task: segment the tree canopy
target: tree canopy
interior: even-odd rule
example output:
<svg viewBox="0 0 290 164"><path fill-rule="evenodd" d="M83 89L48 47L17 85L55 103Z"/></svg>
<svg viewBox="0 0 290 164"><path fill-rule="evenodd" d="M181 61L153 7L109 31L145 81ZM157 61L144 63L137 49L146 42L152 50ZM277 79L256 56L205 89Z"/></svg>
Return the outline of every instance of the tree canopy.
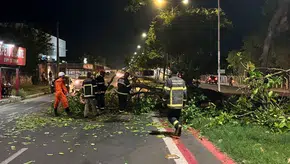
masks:
<svg viewBox="0 0 290 164"><path fill-rule="evenodd" d="M260 20L260 25L251 35L244 37L244 43L240 50L234 50L230 52L227 60L233 69L235 74L240 74L242 69L243 69L241 64L235 62L242 58L246 62L245 60L253 62L257 67L273 67L285 69L289 69L290 65L288 61L290 58L290 50L289 46L290 42L288 38L290 37L289 22L288 20L290 15L288 11L289 5L289 0L266 0L265 5L263 8L263 16Z"/></svg>
<svg viewBox="0 0 290 164"><path fill-rule="evenodd" d="M182 9L178 8L173 8L170 10L162 10L153 20L149 29L146 41L145 53L134 57L134 64L140 64L137 66L150 68L163 67L165 63L167 54L169 59L167 66L176 67L184 72L191 77L203 73L211 73L216 72L217 46L217 42L215 38L217 38L217 29L213 27L217 24L217 9L193 8L186 8ZM221 31L222 35L226 33L229 26L231 26L231 22L226 17L224 12L221 12L221 25L222 29Z"/></svg>

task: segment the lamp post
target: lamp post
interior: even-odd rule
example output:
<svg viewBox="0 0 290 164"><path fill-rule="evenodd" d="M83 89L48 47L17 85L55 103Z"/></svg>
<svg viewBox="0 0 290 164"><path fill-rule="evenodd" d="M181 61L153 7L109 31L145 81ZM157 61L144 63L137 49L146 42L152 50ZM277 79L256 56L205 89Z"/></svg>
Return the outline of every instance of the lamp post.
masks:
<svg viewBox="0 0 290 164"><path fill-rule="evenodd" d="M220 52L221 54L220 49L220 0L218 0L218 91L221 92L221 85L220 87L221 82L221 78L220 65Z"/></svg>

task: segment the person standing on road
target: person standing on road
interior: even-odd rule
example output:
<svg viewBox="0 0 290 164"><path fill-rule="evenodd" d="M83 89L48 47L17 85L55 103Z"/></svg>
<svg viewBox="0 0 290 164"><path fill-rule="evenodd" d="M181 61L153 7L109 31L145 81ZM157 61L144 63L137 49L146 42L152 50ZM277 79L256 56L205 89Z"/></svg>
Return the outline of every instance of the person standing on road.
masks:
<svg viewBox="0 0 290 164"><path fill-rule="evenodd" d="M54 83L55 89L55 97L54 108L54 112L55 116L59 116L58 111L57 113L57 108L58 108L60 101L65 111L70 117L71 113L69 109L69 104L67 99L68 93L67 88L66 88L64 79L65 77L65 73L63 72L59 72L58 77L55 81Z"/></svg>
<svg viewBox="0 0 290 164"><path fill-rule="evenodd" d="M127 105L128 97L130 93L131 89L131 85L128 79L130 74L127 72L126 72L123 77L119 78L118 81L118 90L117 90L119 101L119 109L120 111L124 111L126 109Z"/></svg>
<svg viewBox="0 0 290 164"><path fill-rule="evenodd" d="M89 95L86 95L85 91L84 90L85 88L84 87L89 86L89 88L90 88L92 92L93 90L93 86L96 85L96 81L92 78L92 74L93 73L89 72L87 73L87 77L83 82L82 87L83 85L83 91L84 95L83 96L85 100L84 100L85 102L84 117L87 118L90 110L91 110L97 114L99 113L96 108L96 106L94 102L94 100L95 96L93 92Z"/></svg>
<svg viewBox="0 0 290 164"><path fill-rule="evenodd" d="M172 74L170 78L166 80L164 88L164 99L163 97L164 103L165 101L168 109L169 109L168 114L168 119L171 124L175 127L175 131L174 135L177 136L181 136L182 126L180 121L181 113L182 110L184 106L185 102L187 98L187 89L184 80L178 77L177 72L176 70L172 70Z"/></svg>
<svg viewBox="0 0 290 164"><path fill-rule="evenodd" d="M105 84L105 71L100 71L100 75L98 76L97 76L96 80L97 88L96 86L96 91L95 95L96 93L97 106L101 111L102 112L104 111L105 107L105 93L107 89L107 86Z"/></svg>

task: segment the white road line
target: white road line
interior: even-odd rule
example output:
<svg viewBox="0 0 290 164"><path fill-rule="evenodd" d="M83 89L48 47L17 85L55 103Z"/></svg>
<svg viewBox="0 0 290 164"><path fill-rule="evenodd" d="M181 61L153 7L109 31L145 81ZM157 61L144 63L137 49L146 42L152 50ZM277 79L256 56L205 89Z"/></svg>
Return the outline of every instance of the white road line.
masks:
<svg viewBox="0 0 290 164"><path fill-rule="evenodd" d="M18 114L18 112L15 112L8 114L8 117L11 116Z"/></svg>
<svg viewBox="0 0 290 164"><path fill-rule="evenodd" d="M23 110L26 111L27 111L33 108L34 107L30 107L26 109Z"/></svg>
<svg viewBox="0 0 290 164"><path fill-rule="evenodd" d="M9 163L20 155L28 149L29 148L23 148L21 149L17 152L8 158L4 161L0 163L1 164L8 164Z"/></svg>
<svg viewBox="0 0 290 164"><path fill-rule="evenodd" d="M42 103L38 106L42 106L47 104L51 102L44 102L46 103Z"/></svg>
<svg viewBox="0 0 290 164"><path fill-rule="evenodd" d="M179 156L177 157L181 157L178 159L174 159L175 163L178 164L188 164L188 162L187 161L179 150L175 143L174 143L173 139L169 137L164 137L166 138L162 138L166 145L170 153ZM156 118L152 117L153 122L160 124L161 124L161 123L158 118ZM167 130L161 127L156 128L160 131L165 131Z"/></svg>

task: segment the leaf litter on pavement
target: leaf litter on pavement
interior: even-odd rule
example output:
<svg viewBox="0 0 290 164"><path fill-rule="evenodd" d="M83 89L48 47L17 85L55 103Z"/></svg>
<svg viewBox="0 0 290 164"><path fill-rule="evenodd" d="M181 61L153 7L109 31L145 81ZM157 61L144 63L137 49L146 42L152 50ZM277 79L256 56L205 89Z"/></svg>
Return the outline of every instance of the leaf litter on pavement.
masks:
<svg viewBox="0 0 290 164"><path fill-rule="evenodd" d="M77 142L74 144L68 144L70 141L65 138L71 135L79 135L80 131L95 132L100 132L100 130L103 130L102 135L109 137L113 137L114 134L121 135L128 131L139 137L148 136L149 131L148 130L149 127L153 127L157 128L159 127L163 127L162 124L153 123L148 119L144 121L138 117L128 118L129 122L124 120L119 123L123 124L117 128L115 132L109 132L105 126L106 121L116 116L110 116L106 115L98 118L94 121L85 119L78 119L66 117L54 117L50 115L43 113L35 113L33 114L25 115L16 119L15 126L7 129L5 135L16 139L18 135L24 132L41 132L43 128L51 130L51 131L46 130L41 133L47 136L51 136L55 135L51 128L51 127L60 128L65 128L69 127L77 132L74 134L70 134L66 132L61 133L60 137L62 142L72 146L74 145L76 147L81 146L81 144ZM20 142L23 144L21 145L29 145L35 142L35 138L30 135L25 136L27 137L18 137L27 141ZM94 133L86 133L82 135L91 136L96 138L101 134ZM97 151L96 144L92 142L86 143L91 146L94 151ZM48 156L52 156L55 154L64 155L64 152L56 152L45 154ZM48 142L44 143L41 143L44 147L48 146ZM74 150L68 147L68 152L72 153ZM11 146L11 150L16 150L16 147ZM157 138L164 138L164 135L161 135ZM73 137L73 140L77 139L77 137ZM52 142L56 142L53 139ZM11 142L12 145L15 142Z"/></svg>

